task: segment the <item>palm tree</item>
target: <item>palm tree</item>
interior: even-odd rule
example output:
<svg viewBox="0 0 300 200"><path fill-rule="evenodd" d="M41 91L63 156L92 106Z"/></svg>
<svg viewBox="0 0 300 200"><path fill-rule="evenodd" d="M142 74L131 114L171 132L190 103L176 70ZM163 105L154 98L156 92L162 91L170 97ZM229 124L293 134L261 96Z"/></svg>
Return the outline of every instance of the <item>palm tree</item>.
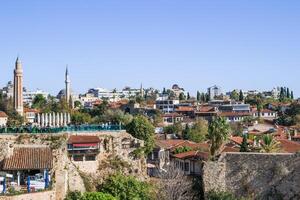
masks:
<svg viewBox="0 0 300 200"><path fill-rule="evenodd" d="M221 147L224 141L226 141L228 137L230 129L230 127L225 118L220 117L216 117L209 125L208 130L208 138L210 141L211 142L210 153L212 157L215 157L216 154Z"/></svg>
<svg viewBox="0 0 300 200"><path fill-rule="evenodd" d="M281 147L280 142L279 142L273 138L274 137L270 134L266 134L268 135L264 135L262 139L263 139L263 143L261 144L261 148L260 152L267 153L275 153L280 151Z"/></svg>

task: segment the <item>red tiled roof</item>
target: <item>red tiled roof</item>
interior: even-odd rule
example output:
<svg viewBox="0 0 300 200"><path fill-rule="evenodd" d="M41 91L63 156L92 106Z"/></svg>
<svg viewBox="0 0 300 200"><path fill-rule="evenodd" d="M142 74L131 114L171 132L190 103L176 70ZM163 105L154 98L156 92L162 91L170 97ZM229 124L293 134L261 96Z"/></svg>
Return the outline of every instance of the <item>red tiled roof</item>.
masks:
<svg viewBox="0 0 300 200"><path fill-rule="evenodd" d="M74 135L70 136L68 140L68 144L73 144L88 143L99 143L101 140L96 136L87 136Z"/></svg>
<svg viewBox="0 0 300 200"><path fill-rule="evenodd" d="M0 112L0 118L7 118L8 116L5 112L1 111Z"/></svg>
<svg viewBox="0 0 300 200"><path fill-rule="evenodd" d="M13 155L10 157L5 159L3 169L6 170L19 170L36 169L34 170L43 169L51 169L53 166L53 160L52 151L50 148L46 147L24 147L20 148L15 148L13 151Z"/></svg>
<svg viewBox="0 0 300 200"><path fill-rule="evenodd" d="M239 136L233 136L229 138L231 141L239 145L241 145L243 141L243 138ZM253 141L248 139L247 142L249 143L253 143Z"/></svg>
<svg viewBox="0 0 300 200"><path fill-rule="evenodd" d="M194 111L194 108L189 106L180 106L174 110L178 111L176 112L187 112Z"/></svg>
<svg viewBox="0 0 300 200"><path fill-rule="evenodd" d="M201 106L198 110L198 112L215 112L215 111L214 107L210 106Z"/></svg>
<svg viewBox="0 0 300 200"><path fill-rule="evenodd" d="M172 156L179 159L187 159L191 158L200 159L207 160L209 156L209 153L205 152L197 151L187 151L189 152L185 152L173 155Z"/></svg>
<svg viewBox="0 0 300 200"><path fill-rule="evenodd" d="M237 148L227 146L226 145L222 151L222 153L235 152L239 152L239 149Z"/></svg>
<svg viewBox="0 0 300 200"><path fill-rule="evenodd" d="M296 142L285 139L277 139L277 141L279 141L281 145L282 150L285 152L289 153L293 153L300 152L300 144Z"/></svg>
<svg viewBox="0 0 300 200"><path fill-rule="evenodd" d="M39 113L40 111L38 109L24 108L24 113L32 112L35 113Z"/></svg>
<svg viewBox="0 0 300 200"><path fill-rule="evenodd" d="M157 140L155 141L156 145L164 148L169 149L172 151L179 147L189 147L193 149L207 149L209 148L209 144L205 143L196 143L191 141L185 140L175 139L172 139L168 140Z"/></svg>

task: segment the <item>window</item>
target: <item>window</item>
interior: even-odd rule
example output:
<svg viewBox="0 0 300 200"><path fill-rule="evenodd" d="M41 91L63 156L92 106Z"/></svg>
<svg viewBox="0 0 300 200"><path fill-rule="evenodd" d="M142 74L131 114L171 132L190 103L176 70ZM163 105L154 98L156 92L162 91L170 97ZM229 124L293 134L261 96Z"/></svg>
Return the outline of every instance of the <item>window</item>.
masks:
<svg viewBox="0 0 300 200"><path fill-rule="evenodd" d="M73 155L73 160L76 161L83 161L83 157L85 156L82 155Z"/></svg>
<svg viewBox="0 0 300 200"><path fill-rule="evenodd" d="M185 162L184 167L184 171L188 172L189 170L189 163L187 162Z"/></svg>
<svg viewBox="0 0 300 200"><path fill-rule="evenodd" d="M85 158L86 161L95 161L96 159L96 155L87 155Z"/></svg>

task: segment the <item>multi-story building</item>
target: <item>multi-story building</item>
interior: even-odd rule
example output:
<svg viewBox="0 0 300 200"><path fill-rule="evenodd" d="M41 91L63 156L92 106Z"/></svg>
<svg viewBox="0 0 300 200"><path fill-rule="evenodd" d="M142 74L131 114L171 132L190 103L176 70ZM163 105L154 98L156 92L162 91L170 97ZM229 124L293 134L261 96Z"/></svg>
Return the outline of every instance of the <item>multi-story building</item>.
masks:
<svg viewBox="0 0 300 200"><path fill-rule="evenodd" d="M38 89L35 91L27 91L25 88L23 91L23 100L24 104L27 104L28 106L32 106L32 103L34 99L37 95L41 95L45 98L47 99L49 95L49 93Z"/></svg>
<svg viewBox="0 0 300 200"><path fill-rule="evenodd" d="M5 87L4 86L2 90L3 94L4 94L9 98L13 98L13 93L14 89L13 84L10 80Z"/></svg>
<svg viewBox="0 0 300 200"><path fill-rule="evenodd" d="M181 93L185 93L185 92L184 88L179 87L179 85L175 84L174 84L171 89L171 90L175 95L175 97L179 98L179 97Z"/></svg>
<svg viewBox="0 0 300 200"><path fill-rule="evenodd" d="M217 97L223 94L222 93L221 87L215 85L213 86L208 88L207 90L208 96L209 94L210 100L216 99L214 98Z"/></svg>
<svg viewBox="0 0 300 200"><path fill-rule="evenodd" d="M220 105L218 108L219 111L222 112L246 112L250 113L250 105L248 104L223 104L225 105Z"/></svg>
<svg viewBox="0 0 300 200"><path fill-rule="evenodd" d="M156 108L163 112L164 113L172 113L174 112L176 107L180 102L179 100L174 99L170 99L166 97L159 97L158 99L157 97L156 104Z"/></svg>

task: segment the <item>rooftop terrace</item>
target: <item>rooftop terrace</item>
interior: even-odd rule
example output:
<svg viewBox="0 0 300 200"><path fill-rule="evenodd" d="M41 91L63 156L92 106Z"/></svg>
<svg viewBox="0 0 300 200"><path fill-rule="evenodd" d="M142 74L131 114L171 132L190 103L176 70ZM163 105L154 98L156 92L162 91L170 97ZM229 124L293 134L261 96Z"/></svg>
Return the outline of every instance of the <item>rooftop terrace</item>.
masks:
<svg viewBox="0 0 300 200"><path fill-rule="evenodd" d="M33 133L31 134L40 133L53 133L72 132L86 132L105 131L117 131L115 132L121 131L126 129L121 125L118 125L100 124L98 125L75 125L63 127L48 127L44 128L36 127L30 127L26 126L20 127L10 128L4 127L6 128L0 128L0 134L9 134L28 133Z"/></svg>

